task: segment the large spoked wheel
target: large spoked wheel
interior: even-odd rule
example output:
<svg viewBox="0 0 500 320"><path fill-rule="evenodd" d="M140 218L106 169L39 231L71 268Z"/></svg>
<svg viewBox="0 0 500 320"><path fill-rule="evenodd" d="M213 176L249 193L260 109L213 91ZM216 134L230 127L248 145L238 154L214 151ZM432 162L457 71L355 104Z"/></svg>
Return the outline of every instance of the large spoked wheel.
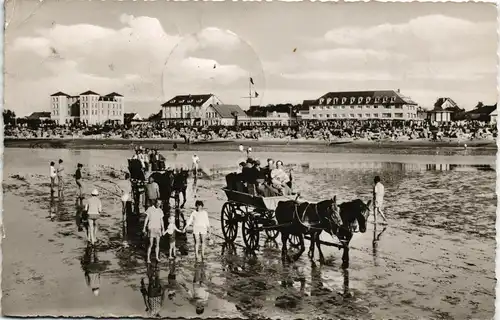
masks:
<svg viewBox="0 0 500 320"><path fill-rule="evenodd" d="M268 238L273 240L277 238L279 233L280 232L276 229L270 229L266 228L265 231L266 234ZM269 225L276 224L274 211L267 211L264 216L265 216L266 221L269 221Z"/></svg>
<svg viewBox="0 0 500 320"><path fill-rule="evenodd" d="M246 248L252 251L256 250L258 249L259 241L259 235L260 237L258 225L255 218L251 215L248 215L242 224L242 234L243 238Z"/></svg>
<svg viewBox="0 0 500 320"><path fill-rule="evenodd" d="M237 236L238 228L238 220L236 216L234 207L230 203L226 202L223 206L221 212L221 227L224 237L225 241L230 242L234 242Z"/></svg>
<svg viewBox="0 0 500 320"><path fill-rule="evenodd" d="M300 240L299 236L295 235L290 235L289 238L289 245L294 248L296 248L300 247Z"/></svg>

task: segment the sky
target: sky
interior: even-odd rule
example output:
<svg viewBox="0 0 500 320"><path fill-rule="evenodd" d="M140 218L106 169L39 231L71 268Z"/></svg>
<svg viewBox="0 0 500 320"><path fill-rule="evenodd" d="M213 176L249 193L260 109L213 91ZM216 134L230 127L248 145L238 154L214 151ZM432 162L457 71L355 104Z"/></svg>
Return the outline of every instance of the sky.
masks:
<svg viewBox="0 0 500 320"><path fill-rule="evenodd" d="M177 95L213 93L227 104L239 104L244 110L249 108L249 89L260 95L250 101L252 105L299 103L306 99L316 99L330 91L385 90L399 90L423 107L431 108L438 97L451 97L461 108L472 109L480 100L485 104L494 104L497 99L496 79L497 51L496 10L494 4L478 3L346 3L305 2L295 3L271 2L264 3L232 2L55 1L14 0L7 2L5 16L5 108L15 111L18 116L25 116L36 111L50 111L50 95L59 91L74 95L91 90L103 95L114 91L125 96L126 112L137 112L145 117L160 110L162 103ZM249 77L253 78L255 86L249 87Z"/></svg>

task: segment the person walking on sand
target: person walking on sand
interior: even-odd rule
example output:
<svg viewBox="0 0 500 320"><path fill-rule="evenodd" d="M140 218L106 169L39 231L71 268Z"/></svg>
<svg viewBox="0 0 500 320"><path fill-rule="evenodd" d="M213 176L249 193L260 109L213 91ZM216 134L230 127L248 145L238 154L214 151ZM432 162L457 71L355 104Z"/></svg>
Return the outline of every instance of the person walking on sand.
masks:
<svg viewBox="0 0 500 320"><path fill-rule="evenodd" d="M193 176L195 176L197 177L199 169L200 158L195 154L194 154L192 158L192 166Z"/></svg>
<svg viewBox="0 0 500 320"><path fill-rule="evenodd" d="M75 178L76 184L78 188L79 193L79 197L80 199L83 198L82 185L82 175L81 170L83 166L81 163L78 163L77 165L77 169L74 176Z"/></svg>
<svg viewBox="0 0 500 320"><path fill-rule="evenodd" d="M93 246L97 241L97 232L98 224L97 222L99 217L102 212L102 204L98 196L99 194L97 189L94 189L91 193L91 198L87 202L85 207L85 211L87 212L89 228L87 238Z"/></svg>
<svg viewBox="0 0 500 320"><path fill-rule="evenodd" d="M183 233L183 231L178 229L175 223L175 217L174 215L170 215L168 221L168 225L166 230L163 234L163 235L168 234L169 236L169 258L171 259L175 257L176 241L176 232Z"/></svg>
<svg viewBox="0 0 500 320"><path fill-rule="evenodd" d="M129 202L132 202L132 185L130 181L130 174L125 172L124 179L119 182L119 186L122 196L121 195L122 209L122 216L124 222L126 220L127 210L127 206Z"/></svg>
<svg viewBox="0 0 500 320"><path fill-rule="evenodd" d="M160 239L164 232L164 225L163 218L164 216L163 212L159 207L159 201L157 200L152 202L152 206L147 209L146 213L146 217L143 228L143 233L146 233L146 227L149 235L149 245L147 251L147 263L151 263L150 257L152 249L154 243L156 243L155 249L156 261L160 263L159 252Z"/></svg>
<svg viewBox="0 0 500 320"><path fill-rule="evenodd" d="M193 224L193 235L195 243L195 259L198 260L199 255L198 255L200 244L201 242L201 256L204 260L205 247L207 236L210 232L210 224L208 215L207 211L203 210L204 205L201 200L197 200L195 203L196 210L192 212L183 230L184 233L190 225Z"/></svg>
<svg viewBox="0 0 500 320"><path fill-rule="evenodd" d="M55 164L52 160L50 163L50 178L51 184L50 182L51 190L51 194L54 190L55 186L55 180L57 176L57 172L55 168Z"/></svg>
<svg viewBox="0 0 500 320"><path fill-rule="evenodd" d="M149 176L149 181L146 186L146 200L145 209L147 210L149 206L150 206L160 198L160 194L159 185L157 184L152 176Z"/></svg>
<svg viewBox="0 0 500 320"><path fill-rule="evenodd" d="M382 223L387 224L387 220L382 210L383 210L383 202L385 191L385 189L383 185L379 176L374 177L373 199L374 209L374 219L376 224L376 219L377 215L379 215L383 218L384 222Z"/></svg>
<svg viewBox="0 0 500 320"><path fill-rule="evenodd" d="M65 170L62 159L59 159L58 164L59 162L59 165L57 169L58 185L59 192L63 193L62 192L64 187L64 176Z"/></svg>

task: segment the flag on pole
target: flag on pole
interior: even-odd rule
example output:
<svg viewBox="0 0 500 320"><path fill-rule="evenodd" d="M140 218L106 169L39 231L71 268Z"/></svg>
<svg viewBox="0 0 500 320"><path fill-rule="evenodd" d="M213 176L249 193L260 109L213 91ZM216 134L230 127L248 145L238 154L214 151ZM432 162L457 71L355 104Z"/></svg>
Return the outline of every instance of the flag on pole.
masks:
<svg viewBox="0 0 500 320"><path fill-rule="evenodd" d="M250 82L253 86L254 84L252 77L250 77Z"/></svg>
<svg viewBox="0 0 500 320"><path fill-rule="evenodd" d="M255 91L255 97L256 99L259 95L258 92Z"/></svg>

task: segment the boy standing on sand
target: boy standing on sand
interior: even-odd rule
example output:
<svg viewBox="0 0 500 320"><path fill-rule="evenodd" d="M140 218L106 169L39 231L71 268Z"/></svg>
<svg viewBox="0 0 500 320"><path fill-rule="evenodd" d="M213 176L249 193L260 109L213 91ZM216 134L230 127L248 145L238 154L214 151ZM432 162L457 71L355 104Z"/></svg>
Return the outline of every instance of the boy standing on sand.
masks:
<svg viewBox="0 0 500 320"><path fill-rule="evenodd" d="M81 198L83 197L82 192L82 185L81 181L82 179L82 175L81 170L83 166L81 163L78 163L77 165L77 169L75 173L75 179L79 192L79 198Z"/></svg>
<svg viewBox="0 0 500 320"><path fill-rule="evenodd" d="M163 219L164 215L162 210L159 208L159 204L157 200L152 202L152 206L147 209L145 223L144 221L143 233L146 233L146 228L148 229L149 239L150 240L147 252L147 263L151 263L150 257L153 245L156 243L155 252L157 262L160 262L159 255L159 251L160 239L164 232L164 224Z"/></svg>
<svg viewBox="0 0 500 320"><path fill-rule="evenodd" d="M51 184L50 182L51 188L51 194L54 190L55 184L55 180L57 176L57 172L55 168L55 164L52 160L50 163L50 178Z"/></svg>
<svg viewBox="0 0 500 320"><path fill-rule="evenodd" d="M382 210L383 208L383 200L385 192L385 189L383 185L379 176L376 176L374 179L373 198L374 208L374 219L376 224L376 217L378 213L383 219L384 220L384 224L387 224L387 220Z"/></svg>

